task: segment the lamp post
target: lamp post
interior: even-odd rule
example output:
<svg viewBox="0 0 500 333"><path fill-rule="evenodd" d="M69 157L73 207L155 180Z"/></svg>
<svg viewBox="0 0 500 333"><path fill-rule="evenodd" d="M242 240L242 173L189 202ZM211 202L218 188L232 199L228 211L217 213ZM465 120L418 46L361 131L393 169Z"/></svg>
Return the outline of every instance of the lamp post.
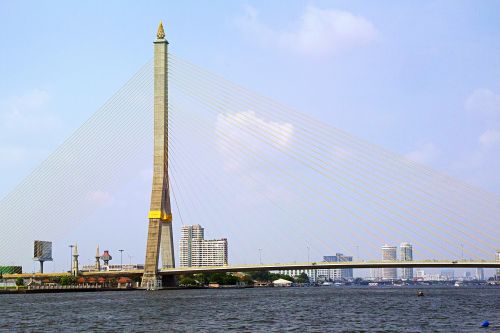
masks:
<svg viewBox="0 0 500 333"><path fill-rule="evenodd" d="M122 272L123 268L122 259L124 249L123 251L123 249L119 249L120 255L120 269Z"/></svg>
<svg viewBox="0 0 500 333"><path fill-rule="evenodd" d="M69 245L70 251L70 273L72 272L73 268L73 255L72 257L73 253L73 249L74 245Z"/></svg>

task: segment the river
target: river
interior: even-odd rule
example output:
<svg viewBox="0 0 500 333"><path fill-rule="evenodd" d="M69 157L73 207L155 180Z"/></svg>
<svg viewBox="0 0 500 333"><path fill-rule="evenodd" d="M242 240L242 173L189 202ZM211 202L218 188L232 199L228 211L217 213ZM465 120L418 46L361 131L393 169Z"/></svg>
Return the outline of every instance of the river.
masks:
<svg viewBox="0 0 500 333"><path fill-rule="evenodd" d="M233 331L238 332L460 332L500 332L500 287L431 287L419 288L424 291L425 297L416 297L416 288L402 287L311 287L307 288L265 288L210 290L176 290L151 292L141 291L47 294L0 295L0 332L207 332ZM483 320L489 320L491 324L487 329L479 328Z"/></svg>

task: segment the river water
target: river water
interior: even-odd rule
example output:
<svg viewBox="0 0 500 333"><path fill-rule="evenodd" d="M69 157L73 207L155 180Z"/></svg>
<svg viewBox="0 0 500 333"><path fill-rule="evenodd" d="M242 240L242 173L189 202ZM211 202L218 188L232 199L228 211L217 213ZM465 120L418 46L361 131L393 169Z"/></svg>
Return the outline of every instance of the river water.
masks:
<svg viewBox="0 0 500 333"><path fill-rule="evenodd" d="M387 288L377 287L312 287L308 288L266 288L211 290L176 290L151 292L143 291L49 294L0 295L0 332L7 332L219 332L224 331L247 332L475 332L500 332L500 287L419 288L425 292L425 297L416 297L416 288L398 287ZM483 320L490 320L491 326L486 329L480 327Z"/></svg>

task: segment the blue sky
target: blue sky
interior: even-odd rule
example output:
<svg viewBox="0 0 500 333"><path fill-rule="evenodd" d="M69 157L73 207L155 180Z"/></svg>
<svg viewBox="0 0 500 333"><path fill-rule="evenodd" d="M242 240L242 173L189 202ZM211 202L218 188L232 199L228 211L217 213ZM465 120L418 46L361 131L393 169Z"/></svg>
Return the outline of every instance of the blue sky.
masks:
<svg viewBox="0 0 500 333"><path fill-rule="evenodd" d="M430 1L408 2L384 1L372 2L350 1L206 1L176 2L154 1L90 1L75 3L62 2L2 1L0 5L0 137L0 196L5 195L96 110L141 66L152 57L152 42L159 19L163 20L171 51L177 55L249 88L362 138L500 195L500 41L500 3L491 1Z"/></svg>

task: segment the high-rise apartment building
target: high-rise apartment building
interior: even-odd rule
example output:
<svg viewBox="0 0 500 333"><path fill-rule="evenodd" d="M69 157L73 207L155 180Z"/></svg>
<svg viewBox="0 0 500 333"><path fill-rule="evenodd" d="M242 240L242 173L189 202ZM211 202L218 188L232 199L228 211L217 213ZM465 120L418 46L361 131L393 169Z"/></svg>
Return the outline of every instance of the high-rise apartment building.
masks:
<svg viewBox="0 0 500 333"><path fill-rule="evenodd" d="M318 272L318 276L324 276L328 280L332 280L336 281L343 280L349 280L353 279L353 268L344 268L342 269L325 269ZM324 256L323 259L324 262L352 262L354 257L350 256L346 256L341 253L336 253L336 256Z"/></svg>
<svg viewBox="0 0 500 333"><path fill-rule="evenodd" d="M308 276L309 280L310 283L314 283L318 281L318 271L322 271L319 269L290 269L288 270L282 270L272 271L272 273L275 273L287 275L291 277L295 278L304 273Z"/></svg>
<svg viewBox="0 0 500 333"><path fill-rule="evenodd" d="M397 259L397 247L395 246L390 246L386 244L382 247L382 260L385 261L396 261ZM396 280L397 278L397 268L383 268L382 271L382 279L385 280Z"/></svg>
<svg viewBox="0 0 500 333"><path fill-rule="evenodd" d="M299 269L281 270L275 271L276 273L288 275L294 278L298 276L302 273L306 273L308 276L311 283L326 281L332 281L353 280L353 268L336 269L322 268L318 269ZM323 262L340 262L353 261L353 256L346 256L341 253L336 253L335 256L323 256Z"/></svg>
<svg viewBox="0 0 500 333"><path fill-rule="evenodd" d="M227 239L205 240L204 237L204 228L199 225L193 225L189 226L181 226L180 253L180 267L224 266L228 264L228 248Z"/></svg>
<svg viewBox="0 0 500 333"><path fill-rule="evenodd" d="M400 260L403 261L413 261L412 246L410 243L405 242L400 244ZM402 268L402 274L401 278L404 280L412 280L413 278L413 268Z"/></svg>
<svg viewBox="0 0 500 333"><path fill-rule="evenodd" d="M485 280L484 269L482 268L476 268L476 274L475 276L476 280L483 281Z"/></svg>
<svg viewBox="0 0 500 333"><path fill-rule="evenodd" d="M500 261L500 249L496 251L495 259L496 261ZM496 279L499 280L500 280L500 268L497 268L496 273Z"/></svg>

